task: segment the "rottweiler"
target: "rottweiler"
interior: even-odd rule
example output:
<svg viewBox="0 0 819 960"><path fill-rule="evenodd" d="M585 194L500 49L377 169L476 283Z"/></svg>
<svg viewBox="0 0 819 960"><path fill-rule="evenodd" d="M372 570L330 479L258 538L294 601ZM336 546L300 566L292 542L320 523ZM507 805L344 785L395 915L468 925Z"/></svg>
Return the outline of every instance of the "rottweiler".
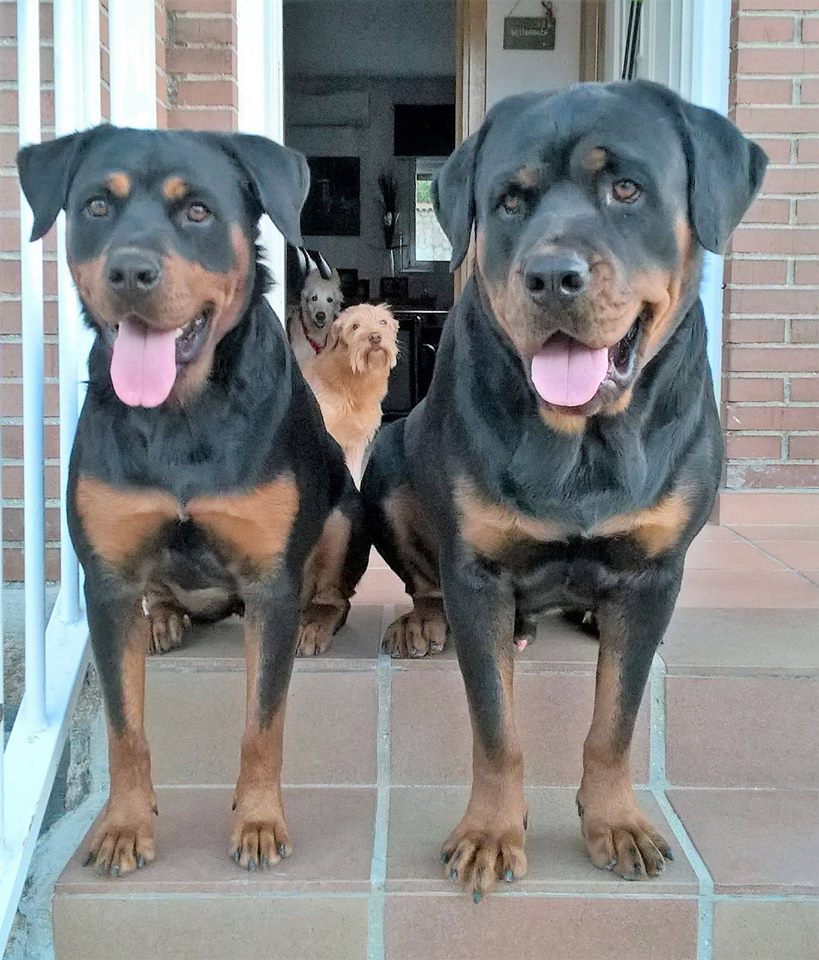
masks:
<svg viewBox="0 0 819 960"><path fill-rule="evenodd" d="M32 239L41 238L65 208L68 260L87 321L96 333L89 360L89 381L71 456L67 500L70 534L85 573L86 613L106 707L111 781L109 799L91 844L89 860L101 874L122 875L144 865L155 856L152 820L156 807L143 716L146 653L175 645L188 618L211 620L243 611L247 680L247 709L229 850L238 864L252 870L274 864L291 851L280 787L285 700L297 645L305 655L324 650L343 621L369 553L362 505L337 444L326 433L318 406L292 357L283 329L264 295L270 281L257 249L258 219L266 212L290 243L300 244L299 216L310 178L303 156L259 136L135 130L103 126L23 149L18 157L19 178L34 215Z"/></svg>
<svg viewBox="0 0 819 960"><path fill-rule="evenodd" d="M482 127L450 156L434 181L434 209L452 245L452 268L465 259L474 227L474 270L445 325L429 395L407 418L382 429L362 484L375 544L405 583L415 606L388 629L384 644L396 656L420 656L441 650L451 629L465 685L473 729L473 785L466 813L442 848L446 875L467 885L476 901L500 879L511 881L525 874L523 761L512 709L513 652L534 633L534 617L552 608L597 621L600 642L593 719L583 752L583 778L576 798L586 849L594 864L630 879L658 876L673 851L636 805L628 762L634 724L654 652L669 622L680 586L686 550L712 509L721 473L722 436L706 354L706 328L698 291L704 250L720 251L757 192L766 166L766 155L727 120L649 82L577 85L552 95L533 93L511 97L491 108Z"/></svg>

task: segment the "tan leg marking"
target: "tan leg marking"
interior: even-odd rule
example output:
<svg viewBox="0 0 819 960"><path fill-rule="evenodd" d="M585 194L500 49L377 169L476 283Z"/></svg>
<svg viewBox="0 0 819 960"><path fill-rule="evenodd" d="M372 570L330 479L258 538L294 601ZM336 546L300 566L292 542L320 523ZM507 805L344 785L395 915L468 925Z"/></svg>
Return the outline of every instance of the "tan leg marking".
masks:
<svg viewBox="0 0 819 960"><path fill-rule="evenodd" d="M473 717L473 780L471 794L467 809L460 823L452 832L442 848L445 875L454 882L460 882L470 889L475 903L494 888L498 879L508 882L522 878L527 873L527 862L524 850L524 832L527 826L528 812L523 790L523 760L514 720L512 694L513 659L511 647L500 653L499 669L501 674L504 702L504 744L500 755L490 757L485 754Z"/></svg>
<svg viewBox="0 0 819 960"><path fill-rule="evenodd" d="M323 654L329 648L334 634L343 625L350 608L349 597L343 587L343 570L352 530L351 521L339 510L334 510L328 518L319 541L311 553L306 565L299 633L297 656L310 656Z"/></svg>
<svg viewBox="0 0 819 960"><path fill-rule="evenodd" d="M97 873L120 877L155 859L152 816L157 812L156 799L151 781L149 748L144 733L144 706L145 658L148 645L148 622L140 610L134 609L121 664L125 729L119 733L108 723L110 785L109 798L91 841L88 862L95 865Z"/></svg>
<svg viewBox="0 0 819 960"><path fill-rule="evenodd" d="M581 817L581 828L587 852L595 866L615 872L626 879L633 880L657 876L664 868L666 859L674 859L668 843L646 818L638 806L633 791L628 750L624 755L615 745L620 711L619 703L621 687L619 665L607 658L602 648L598 665L593 721L584 746L584 769L582 783L577 796L578 811Z"/></svg>
<svg viewBox="0 0 819 960"><path fill-rule="evenodd" d="M232 858L241 866L251 871L276 864L292 851L284 815L281 790L281 773L285 711L285 698L267 725L261 726L259 718L259 668L261 624L253 614L247 614L244 622L246 669L246 725L242 741L240 772L234 796L234 809L230 851Z"/></svg>

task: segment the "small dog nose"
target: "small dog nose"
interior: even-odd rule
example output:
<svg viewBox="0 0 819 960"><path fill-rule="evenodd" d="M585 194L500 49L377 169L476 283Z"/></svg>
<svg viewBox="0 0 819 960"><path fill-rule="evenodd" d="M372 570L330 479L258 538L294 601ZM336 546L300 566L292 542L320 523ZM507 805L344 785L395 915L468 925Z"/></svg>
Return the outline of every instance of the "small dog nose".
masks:
<svg viewBox="0 0 819 960"><path fill-rule="evenodd" d="M542 304L550 299L569 301L577 297L587 289L590 277L589 263L575 253L567 252L550 253L531 256L524 267L523 273L525 286L529 295L535 303Z"/></svg>
<svg viewBox="0 0 819 960"><path fill-rule="evenodd" d="M149 293L157 286L161 277L161 266L157 257L148 251L123 250L113 253L109 259L107 276L109 287L119 294L135 294L140 295Z"/></svg>
<svg viewBox="0 0 819 960"><path fill-rule="evenodd" d="M324 311L320 311L316 313L316 319L320 321L324 321L326 319L326 315Z"/></svg>
<svg viewBox="0 0 819 960"><path fill-rule="evenodd" d="M369 342L375 345L377 345L381 343L382 338L380 333L371 333L369 336Z"/></svg>

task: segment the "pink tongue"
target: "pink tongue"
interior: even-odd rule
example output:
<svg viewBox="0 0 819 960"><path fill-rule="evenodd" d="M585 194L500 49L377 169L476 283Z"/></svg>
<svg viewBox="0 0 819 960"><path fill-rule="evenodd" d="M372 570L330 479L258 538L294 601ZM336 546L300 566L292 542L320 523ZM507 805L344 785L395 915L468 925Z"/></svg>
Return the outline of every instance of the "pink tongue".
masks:
<svg viewBox="0 0 819 960"><path fill-rule="evenodd" d="M532 361L531 373L534 386L542 399L551 404L568 407L579 406L591 400L605 377L608 369L608 351L606 347L592 349L566 336L559 334L552 337Z"/></svg>
<svg viewBox="0 0 819 960"><path fill-rule="evenodd" d="M176 339L174 330L163 332L151 330L135 319L127 318L120 322L117 336L114 343L111 367L111 377L115 392L124 403L133 406L156 407L165 401L173 388L176 376Z"/></svg>

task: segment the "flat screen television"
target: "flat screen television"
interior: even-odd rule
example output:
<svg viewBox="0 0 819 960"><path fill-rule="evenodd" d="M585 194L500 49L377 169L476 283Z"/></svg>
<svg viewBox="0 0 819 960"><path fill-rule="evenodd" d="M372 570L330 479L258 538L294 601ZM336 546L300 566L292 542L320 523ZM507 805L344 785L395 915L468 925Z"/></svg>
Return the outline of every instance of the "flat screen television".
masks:
<svg viewBox="0 0 819 960"><path fill-rule="evenodd" d="M454 104L415 105L395 104L394 109L394 156L399 157L429 157L448 156L455 148L455 131L456 117Z"/></svg>

